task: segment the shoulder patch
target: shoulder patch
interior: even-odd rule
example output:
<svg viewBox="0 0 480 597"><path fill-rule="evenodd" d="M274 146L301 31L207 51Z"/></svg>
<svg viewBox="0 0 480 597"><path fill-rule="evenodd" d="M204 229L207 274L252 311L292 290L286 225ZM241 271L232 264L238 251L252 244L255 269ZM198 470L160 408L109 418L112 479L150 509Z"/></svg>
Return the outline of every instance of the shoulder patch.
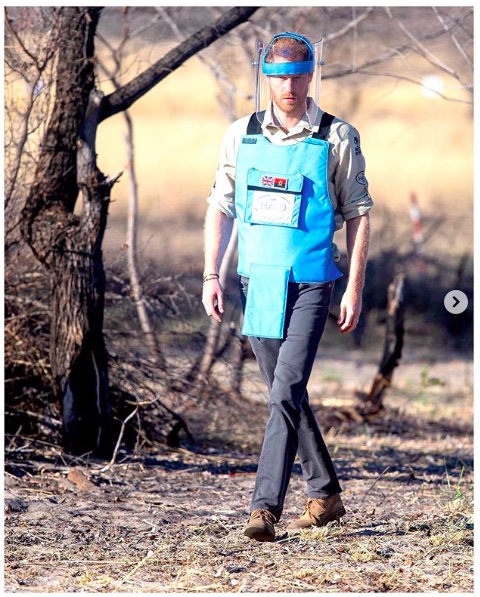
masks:
<svg viewBox="0 0 480 597"><path fill-rule="evenodd" d="M361 150L359 137L355 135L353 138L354 139L355 151L355 155L361 155Z"/></svg>
<svg viewBox="0 0 480 597"><path fill-rule="evenodd" d="M257 139L255 138L249 137L245 137L242 139L242 143L245 144L255 144L257 143Z"/></svg>
<svg viewBox="0 0 480 597"><path fill-rule="evenodd" d="M364 170L360 172L358 173L356 177L356 182L361 185L366 186L368 185Z"/></svg>

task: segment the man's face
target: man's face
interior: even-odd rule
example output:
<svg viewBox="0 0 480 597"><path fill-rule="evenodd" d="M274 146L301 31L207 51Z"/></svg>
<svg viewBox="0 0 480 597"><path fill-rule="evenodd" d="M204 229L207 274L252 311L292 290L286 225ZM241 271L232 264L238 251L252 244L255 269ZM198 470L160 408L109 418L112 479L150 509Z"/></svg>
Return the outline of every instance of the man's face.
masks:
<svg viewBox="0 0 480 597"><path fill-rule="evenodd" d="M309 84L312 79L312 74L306 73L307 74L293 75L271 76L267 77L271 98L274 103L280 111L289 116L301 118L306 110L306 100ZM274 63L287 62L291 61L283 57L279 56L274 56ZM298 60L298 57L294 57L292 61Z"/></svg>

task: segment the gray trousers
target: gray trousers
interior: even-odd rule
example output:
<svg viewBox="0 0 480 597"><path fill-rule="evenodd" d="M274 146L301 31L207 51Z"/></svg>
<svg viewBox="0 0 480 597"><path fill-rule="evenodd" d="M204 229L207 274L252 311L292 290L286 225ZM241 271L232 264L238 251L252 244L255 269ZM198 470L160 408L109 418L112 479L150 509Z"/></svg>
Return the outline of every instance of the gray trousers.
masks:
<svg viewBox="0 0 480 597"><path fill-rule="evenodd" d="M249 340L259 366L260 372L269 390L269 412L250 510L263 509L270 511L279 520L283 510L284 502L296 455L298 455L310 498L324 498L341 492L334 466L310 405L306 388L327 319L334 282L306 284L289 283L283 339L268 339L249 336ZM240 277L240 285L242 304L244 309L248 290L248 278Z"/></svg>

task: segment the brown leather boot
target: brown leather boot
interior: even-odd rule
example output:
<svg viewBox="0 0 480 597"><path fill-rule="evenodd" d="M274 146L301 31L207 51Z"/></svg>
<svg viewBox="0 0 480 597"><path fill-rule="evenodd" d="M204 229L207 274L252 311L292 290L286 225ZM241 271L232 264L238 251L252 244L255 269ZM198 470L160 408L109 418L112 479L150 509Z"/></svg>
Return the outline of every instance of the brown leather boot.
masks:
<svg viewBox="0 0 480 597"><path fill-rule="evenodd" d="M325 525L329 522L339 519L347 513L339 494L322 499L315 499L309 498L304 512L301 517L291 522L288 527L289 530L294 530L308 528L314 526L320 527Z"/></svg>
<svg viewBox="0 0 480 597"><path fill-rule="evenodd" d="M259 541L266 542L270 542L274 541L275 537L274 523L276 521L274 516L270 511L258 509L251 512L249 520L243 533L250 538Z"/></svg>

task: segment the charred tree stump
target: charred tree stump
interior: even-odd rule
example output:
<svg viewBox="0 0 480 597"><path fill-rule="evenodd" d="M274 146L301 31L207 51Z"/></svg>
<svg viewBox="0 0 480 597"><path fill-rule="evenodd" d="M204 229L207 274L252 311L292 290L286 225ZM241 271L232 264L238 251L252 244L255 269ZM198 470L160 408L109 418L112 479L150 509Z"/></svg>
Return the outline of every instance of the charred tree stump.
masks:
<svg viewBox="0 0 480 597"><path fill-rule="evenodd" d="M237 317L230 324L227 335L224 340L223 345L216 354L215 361L217 362L222 361L226 364L226 368L221 368L221 374L220 372L215 383L231 396L238 398L241 396L241 385L243 374L243 364L247 353L244 347L247 338L241 336L240 331L240 325Z"/></svg>
<svg viewBox="0 0 480 597"><path fill-rule="evenodd" d="M386 331L383 355L379 367L379 369L373 381L372 386L368 394L362 395L363 403L360 409L364 415L369 415L378 413L383 407L383 400L386 389L390 387L394 370L398 365L402 354L404 335L404 314L405 310L404 299L404 290L405 274L399 273L388 287L388 297Z"/></svg>

